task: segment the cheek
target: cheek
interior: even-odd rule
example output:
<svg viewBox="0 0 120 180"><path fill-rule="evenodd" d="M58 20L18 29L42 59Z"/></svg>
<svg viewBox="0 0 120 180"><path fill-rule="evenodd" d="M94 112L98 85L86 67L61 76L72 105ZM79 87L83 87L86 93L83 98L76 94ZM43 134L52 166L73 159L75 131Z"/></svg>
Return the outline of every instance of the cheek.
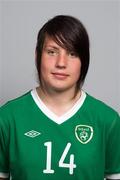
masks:
<svg viewBox="0 0 120 180"><path fill-rule="evenodd" d="M79 62L75 63L72 67L74 76L77 80L79 78L81 71L81 64L82 63Z"/></svg>
<svg viewBox="0 0 120 180"><path fill-rule="evenodd" d="M46 63L44 59L45 58L41 58L41 68L40 66L41 78L45 79L44 78L46 77L48 71L47 67L48 68L46 65Z"/></svg>
<svg viewBox="0 0 120 180"><path fill-rule="evenodd" d="M50 68L50 61L49 61L43 56L42 55L41 62L41 73L44 74L48 72L49 72Z"/></svg>

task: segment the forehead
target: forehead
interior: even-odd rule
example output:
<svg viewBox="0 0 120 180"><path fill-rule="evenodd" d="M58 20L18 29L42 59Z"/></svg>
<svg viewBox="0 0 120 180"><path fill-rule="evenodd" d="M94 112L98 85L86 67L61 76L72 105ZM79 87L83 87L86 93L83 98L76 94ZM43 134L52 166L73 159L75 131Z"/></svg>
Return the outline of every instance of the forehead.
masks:
<svg viewBox="0 0 120 180"><path fill-rule="evenodd" d="M47 33L44 40L43 48L50 46L53 46L57 48L61 48L67 51L75 51L73 52L78 53L75 47L74 48L74 43L69 40L71 39L65 39L62 35L62 33L60 36L60 34L53 36L49 36Z"/></svg>
<svg viewBox="0 0 120 180"><path fill-rule="evenodd" d="M44 47L52 46L59 47L60 47L55 41L52 37L48 36L46 36L44 42Z"/></svg>

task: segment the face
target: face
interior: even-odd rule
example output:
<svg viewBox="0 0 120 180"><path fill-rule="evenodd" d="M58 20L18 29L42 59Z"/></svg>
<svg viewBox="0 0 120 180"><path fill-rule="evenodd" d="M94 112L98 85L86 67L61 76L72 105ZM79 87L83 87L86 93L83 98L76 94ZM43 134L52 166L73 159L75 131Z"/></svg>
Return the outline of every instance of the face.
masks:
<svg viewBox="0 0 120 180"><path fill-rule="evenodd" d="M41 59L41 78L42 86L47 89L51 90L60 91L64 91L70 89L71 89L75 90L77 81L78 81L80 74L81 66L81 62L79 57L73 52L69 52L61 47L53 40L49 37L46 37L45 40L43 47Z"/></svg>

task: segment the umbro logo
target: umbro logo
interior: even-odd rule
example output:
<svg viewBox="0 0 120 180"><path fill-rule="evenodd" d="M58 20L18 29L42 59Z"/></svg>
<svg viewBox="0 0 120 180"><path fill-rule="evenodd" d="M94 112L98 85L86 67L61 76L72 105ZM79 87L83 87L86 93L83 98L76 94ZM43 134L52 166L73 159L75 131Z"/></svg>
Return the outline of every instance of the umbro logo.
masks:
<svg viewBox="0 0 120 180"><path fill-rule="evenodd" d="M32 130L30 131L25 133L24 135L28 136L29 137L33 138L40 135L41 133L34 130Z"/></svg>

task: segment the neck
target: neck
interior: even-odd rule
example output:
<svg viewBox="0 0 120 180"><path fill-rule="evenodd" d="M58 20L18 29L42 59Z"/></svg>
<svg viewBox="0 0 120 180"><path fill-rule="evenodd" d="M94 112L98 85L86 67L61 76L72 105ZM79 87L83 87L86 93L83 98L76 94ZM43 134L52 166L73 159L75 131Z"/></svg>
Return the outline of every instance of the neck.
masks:
<svg viewBox="0 0 120 180"><path fill-rule="evenodd" d="M37 88L37 92L42 101L44 102L46 106L52 110L55 114L59 115L59 116L63 114L71 108L76 102L80 97L81 92L79 91L78 91L75 96L75 90L73 90L73 88L62 92L58 92L54 91L55 92L51 91L53 92L46 91L39 87Z"/></svg>

